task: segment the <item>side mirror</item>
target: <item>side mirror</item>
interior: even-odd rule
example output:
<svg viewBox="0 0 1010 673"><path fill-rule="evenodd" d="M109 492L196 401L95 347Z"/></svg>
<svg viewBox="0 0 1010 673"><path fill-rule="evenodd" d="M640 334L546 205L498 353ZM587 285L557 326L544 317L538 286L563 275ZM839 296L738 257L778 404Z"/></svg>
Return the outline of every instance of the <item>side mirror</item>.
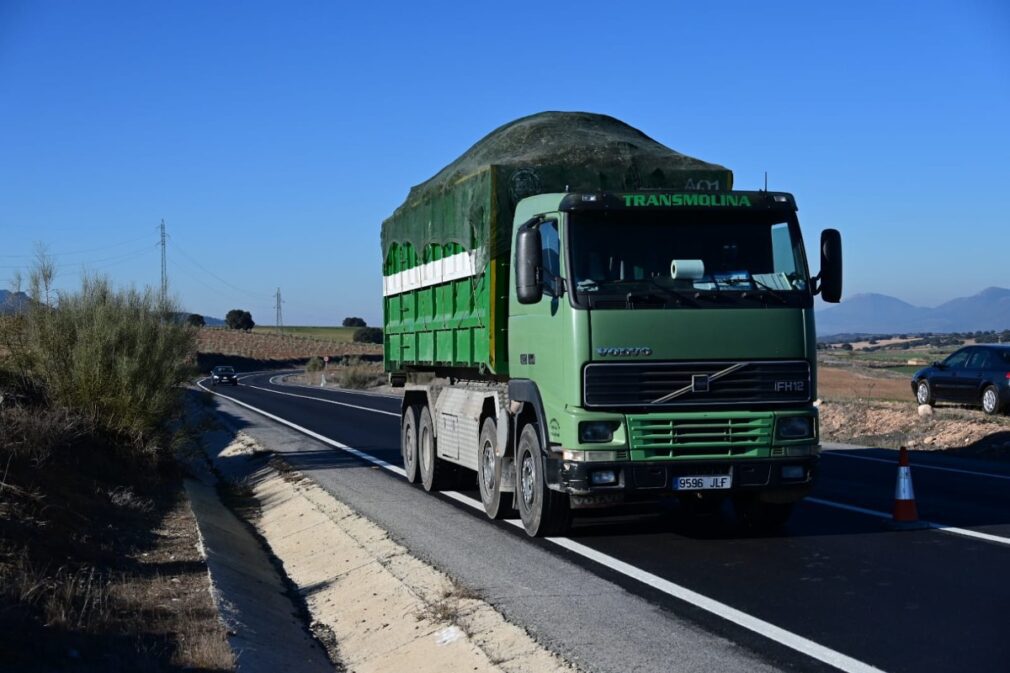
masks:
<svg viewBox="0 0 1010 673"><path fill-rule="evenodd" d="M834 229L825 229L821 235L821 265L818 290L825 302L836 303L840 302L842 291L842 250L840 233Z"/></svg>
<svg viewBox="0 0 1010 673"><path fill-rule="evenodd" d="M931 366L938 369L942 369L946 367L945 366L942 362L938 361L933 361L935 362L932 362Z"/></svg>
<svg viewBox="0 0 1010 673"><path fill-rule="evenodd" d="M542 275L542 244L539 230L531 226L523 226L517 234L516 249L515 278L517 298L520 304L533 304L539 302L543 296Z"/></svg>

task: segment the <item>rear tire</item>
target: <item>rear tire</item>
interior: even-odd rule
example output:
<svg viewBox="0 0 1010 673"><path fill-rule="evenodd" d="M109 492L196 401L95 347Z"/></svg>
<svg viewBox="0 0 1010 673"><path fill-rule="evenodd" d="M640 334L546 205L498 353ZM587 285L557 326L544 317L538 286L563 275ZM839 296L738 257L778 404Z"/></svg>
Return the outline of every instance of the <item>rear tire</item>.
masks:
<svg viewBox="0 0 1010 673"><path fill-rule="evenodd" d="M930 385L928 380L922 379L918 381L916 389L916 396L917 402L921 405L926 405L933 406L935 400L931 385Z"/></svg>
<svg viewBox="0 0 1010 673"><path fill-rule="evenodd" d="M401 422L401 456L406 478L409 483L417 483L418 479L418 432L417 409L415 405L407 405L403 411Z"/></svg>
<svg viewBox="0 0 1010 673"><path fill-rule="evenodd" d="M734 507L739 521L747 529L759 533L773 532L784 526L794 510L795 503L779 503L763 502L754 497L743 496L734 499Z"/></svg>
<svg viewBox="0 0 1010 673"><path fill-rule="evenodd" d="M494 419L488 417L482 425L478 448L478 461L477 480L482 502L486 513L491 519L501 519L513 512L513 493L502 493L500 480L501 472L497 458L498 448L497 425Z"/></svg>
<svg viewBox="0 0 1010 673"><path fill-rule="evenodd" d="M426 491L439 491L451 486L451 481L454 476L453 466L447 463L437 456L436 441L431 414L428 406L424 406L421 411L418 426L418 464L422 485Z"/></svg>
<svg viewBox="0 0 1010 673"><path fill-rule="evenodd" d="M528 535L535 537L564 535L567 531L571 523L570 496L548 489L543 471L543 456L536 425L531 423L523 427L517 447L516 474L516 485L515 489L517 505L524 527Z"/></svg>
<svg viewBox="0 0 1010 673"><path fill-rule="evenodd" d="M1001 409L999 398L999 392L995 386L990 385L983 390L981 398L982 408L987 415L996 415Z"/></svg>

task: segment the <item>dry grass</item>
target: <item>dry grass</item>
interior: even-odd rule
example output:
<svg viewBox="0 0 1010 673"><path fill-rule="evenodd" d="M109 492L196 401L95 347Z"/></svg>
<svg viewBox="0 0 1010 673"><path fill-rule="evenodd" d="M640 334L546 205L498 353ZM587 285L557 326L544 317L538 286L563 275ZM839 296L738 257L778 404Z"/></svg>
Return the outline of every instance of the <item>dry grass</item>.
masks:
<svg viewBox="0 0 1010 673"><path fill-rule="evenodd" d="M849 369L820 366L818 370L818 396L826 400L852 400L861 399L903 401L914 401L909 379L880 376Z"/></svg>
<svg viewBox="0 0 1010 673"><path fill-rule="evenodd" d="M233 656L210 592L207 566L198 548L199 534L178 476L168 463L111 449L86 437L77 439L72 451L55 451L43 465L28 459L10 460L4 469L0 493L0 670L161 671L234 671Z"/></svg>

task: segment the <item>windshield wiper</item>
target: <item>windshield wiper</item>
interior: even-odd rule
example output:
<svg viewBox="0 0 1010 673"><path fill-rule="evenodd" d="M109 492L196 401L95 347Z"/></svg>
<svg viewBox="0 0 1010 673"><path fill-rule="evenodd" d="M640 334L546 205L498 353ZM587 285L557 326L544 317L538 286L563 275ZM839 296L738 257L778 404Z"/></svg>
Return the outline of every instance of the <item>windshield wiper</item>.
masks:
<svg viewBox="0 0 1010 673"><path fill-rule="evenodd" d="M676 300L678 305L684 304L687 298L686 294L673 288L667 287L658 282L657 277L651 277L650 279L653 286L663 291Z"/></svg>
<svg viewBox="0 0 1010 673"><path fill-rule="evenodd" d="M782 304L787 304L790 302L786 298L773 288L752 276L751 281L756 287L762 289L770 296L774 298Z"/></svg>
<svg viewBox="0 0 1010 673"><path fill-rule="evenodd" d="M735 286L743 284L751 284L755 289L759 289L763 291L763 295L766 294L777 300L779 303L788 304L788 300L773 288L754 277L750 276L748 279L736 278L732 278L722 279L716 282L716 287L720 282L731 286Z"/></svg>

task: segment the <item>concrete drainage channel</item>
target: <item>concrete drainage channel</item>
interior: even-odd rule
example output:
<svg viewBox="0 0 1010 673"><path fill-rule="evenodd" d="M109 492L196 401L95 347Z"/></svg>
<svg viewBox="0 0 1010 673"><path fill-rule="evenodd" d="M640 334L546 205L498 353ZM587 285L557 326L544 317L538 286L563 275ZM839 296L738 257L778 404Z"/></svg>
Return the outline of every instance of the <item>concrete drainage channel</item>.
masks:
<svg viewBox="0 0 1010 673"><path fill-rule="evenodd" d="M216 473L247 506L239 508L247 524L240 524L233 513L208 501L208 486L195 486L191 492L223 616L233 632L240 672L265 670L320 671L322 650L305 628L321 636L334 662L325 662L326 670L346 670L358 672L430 671L575 672L574 668L535 642L524 630L506 621L494 608L392 540L383 529L365 519L241 432L210 431L204 434L202 444ZM267 561L267 550L251 550L236 529L251 525L276 562ZM294 587L300 607L283 594L285 580ZM291 617L306 609L311 625ZM287 578L270 579L276 565Z"/></svg>

